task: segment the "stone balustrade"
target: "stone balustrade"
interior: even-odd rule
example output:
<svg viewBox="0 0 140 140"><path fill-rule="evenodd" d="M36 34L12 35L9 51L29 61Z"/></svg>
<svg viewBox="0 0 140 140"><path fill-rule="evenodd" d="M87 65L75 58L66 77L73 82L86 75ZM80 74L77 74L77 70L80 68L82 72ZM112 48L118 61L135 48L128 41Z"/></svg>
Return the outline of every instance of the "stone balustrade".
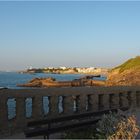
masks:
<svg viewBox="0 0 140 140"><path fill-rule="evenodd" d="M0 135L4 135L5 134L9 135L19 131L22 131L25 127L27 122L33 120L60 116L80 113L89 112L112 109L119 109L120 107L124 107L135 108L140 107L140 87L74 87L70 88L58 88L36 89L4 89L0 90ZM13 108L10 108L10 105L8 105L8 100L12 100ZM9 113L14 114L12 118L9 117ZM31 101L29 102L26 101ZM29 110L28 112L26 111Z"/></svg>

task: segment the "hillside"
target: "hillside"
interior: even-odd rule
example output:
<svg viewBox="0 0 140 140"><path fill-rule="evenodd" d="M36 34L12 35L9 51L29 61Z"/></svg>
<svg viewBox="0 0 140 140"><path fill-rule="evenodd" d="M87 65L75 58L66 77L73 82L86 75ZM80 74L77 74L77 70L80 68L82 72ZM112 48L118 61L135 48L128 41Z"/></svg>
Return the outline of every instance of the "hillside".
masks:
<svg viewBox="0 0 140 140"><path fill-rule="evenodd" d="M140 67L140 56L135 57L137 58L132 58L127 61L121 65L117 67L116 67L113 69L112 70L120 69L119 70L120 74L121 73L125 71L126 70L132 69L136 67Z"/></svg>
<svg viewBox="0 0 140 140"><path fill-rule="evenodd" d="M126 86L135 86L140 85L140 56L136 56L138 57L132 58L130 59L121 65L112 69L109 73L107 80L107 86L125 85Z"/></svg>

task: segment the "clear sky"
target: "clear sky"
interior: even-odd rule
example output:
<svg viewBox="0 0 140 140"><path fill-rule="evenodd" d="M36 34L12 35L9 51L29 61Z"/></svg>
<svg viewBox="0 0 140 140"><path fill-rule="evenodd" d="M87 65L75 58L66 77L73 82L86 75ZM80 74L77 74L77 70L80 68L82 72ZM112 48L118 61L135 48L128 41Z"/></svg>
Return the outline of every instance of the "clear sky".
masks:
<svg viewBox="0 0 140 140"><path fill-rule="evenodd" d="M51 1L53 2L45 1L39 2L35 1L25 2L4 2L0 1L0 70L19 70L27 68L30 66L37 67L35 68L51 66L58 67L56 66L83 67L93 66L98 67L112 67L117 65L130 58L135 56L140 55L140 1L130 2L132 1L126 2L96 1Z"/></svg>

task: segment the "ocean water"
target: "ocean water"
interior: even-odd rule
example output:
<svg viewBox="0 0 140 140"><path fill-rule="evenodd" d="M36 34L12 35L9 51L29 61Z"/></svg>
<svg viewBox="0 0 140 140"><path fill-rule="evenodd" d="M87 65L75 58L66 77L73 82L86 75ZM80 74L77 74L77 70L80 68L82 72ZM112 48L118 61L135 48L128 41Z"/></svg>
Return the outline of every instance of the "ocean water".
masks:
<svg viewBox="0 0 140 140"><path fill-rule="evenodd" d="M24 87L18 87L15 85L20 84L26 83L32 79L38 77L52 77L59 81L72 80L85 76L84 74L46 74L42 73L28 74L22 74L14 72L0 72L0 87L5 87L11 89L19 89ZM8 99L7 103L8 113L8 119L13 119L16 115L16 101L13 97L13 99ZM32 115L32 100L31 98L27 98L25 101L26 109L25 108L26 112L25 113L27 118L30 118ZM44 114L47 114L49 111L49 102L48 97L44 97L43 100L43 108ZM62 104L62 100L60 96L59 102L60 101L58 106L59 108L59 112L63 111ZM95 78L93 79L104 80L107 78L104 76L99 78Z"/></svg>

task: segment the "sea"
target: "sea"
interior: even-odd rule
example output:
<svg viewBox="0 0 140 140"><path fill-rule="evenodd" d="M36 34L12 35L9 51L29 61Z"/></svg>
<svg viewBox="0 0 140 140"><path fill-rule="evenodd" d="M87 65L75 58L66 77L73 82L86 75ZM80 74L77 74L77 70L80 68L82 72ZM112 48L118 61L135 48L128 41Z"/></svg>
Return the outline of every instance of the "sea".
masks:
<svg viewBox="0 0 140 140"><path fill-rule="evenodd" d="M30 74L28 73L21 73L23 74L16 72L0 72L0 88L4 88L13 89L22 89L27 87L18 87L17 84L22 84L26 83L34 78L45 78L50 77L54 78L59 81L64 81L77 79L83 77L87 75L83 74L55 74L37 73ZM8 115L8 119L10 120L16 117L16 101L13 97L12 99L8 99L7 103ZM25 108L26 112L25 113L27 118L30 118L32 115L32 100L33 99L29 98L25 100ZM43 99L43 106L44 114L47 114L49 111L48 105L49 101L47 97L46 97L44 98ZM106 80L106 76L101 75L103 76L99 77L96 77L93 79L98 80ZM61 106L61 105L57 107L59 107L59 111L61 112L63 110ZM60 97L60 102L62 102L62 100Z"/></svg>

